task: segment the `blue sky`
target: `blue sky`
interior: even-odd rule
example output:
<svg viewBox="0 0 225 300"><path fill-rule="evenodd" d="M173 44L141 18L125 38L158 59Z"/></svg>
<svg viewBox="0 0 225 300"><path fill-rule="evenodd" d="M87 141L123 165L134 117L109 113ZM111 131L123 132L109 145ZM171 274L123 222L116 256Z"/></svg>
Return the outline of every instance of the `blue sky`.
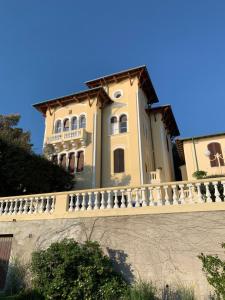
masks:
<svg viewBox="0 0 225 300"><path fill-rule="evenodd" d="M75 92L84 88L83 82L103 75L144 64L148 67L150 74L161 104L171 103L181 133L183 137L224 131L225 91L225 1L191 0L187 1L177 0L164 1L160 0L116 0L112 1L94 0L84 1L72 0L45 0L41 1L27 0L0 0L0 114L17 113L22 115L21 126L25 129L31 131L35 152L41 152L44 127L44 121L41 115L31 107L33 103Z"/></svg>

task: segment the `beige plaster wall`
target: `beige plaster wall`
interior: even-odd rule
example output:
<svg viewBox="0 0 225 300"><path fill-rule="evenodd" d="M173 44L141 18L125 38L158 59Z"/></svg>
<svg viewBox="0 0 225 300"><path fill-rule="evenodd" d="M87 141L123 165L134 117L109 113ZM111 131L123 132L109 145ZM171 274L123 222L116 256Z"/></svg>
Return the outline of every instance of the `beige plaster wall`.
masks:
<svg viewBox="0 0 225 300"><path fill-rule="evenodd" d="M196 150L196 153L199 169L207 172L207 175L218 175L225 174L225 166L221 167L222 168L216 167L211 167L209 158L205 155L205 153L207 149L207 145L212 142L217 142L221 144L221 146L223 153L223 157L225 157L224 155L225 145L225 134L224 136L212 137L198 139L194 139L195 146ZM192 140L183 141L185 159L187 172L188 180L193 180L194 178L192 175L197 169L196 161L195 157L193 144Z"/></svg>
<svg viewBox="0 0 225 300"><path fill-rule="evenodd" d="M210 290L201 269L201 264L197 256L202 252L210 254L215 254L224 255L219 243L224 242L225 214L224 210L215 212L203 212L181 213L151 215L87 218L47 220L9 222L0 222L0 234L13 234L13 240L11 257L19 257L23 260L28 260L32 251L38 249L44 248L50 245L50 243L60 240L66 237L73 238L78 241L82 241L88 239L99 241L104 250L115 262L116 267L123 271L130 280L138 279L151 280L160 286L164 284L181 284L195 287L197 299L207 299Z"/></svg>

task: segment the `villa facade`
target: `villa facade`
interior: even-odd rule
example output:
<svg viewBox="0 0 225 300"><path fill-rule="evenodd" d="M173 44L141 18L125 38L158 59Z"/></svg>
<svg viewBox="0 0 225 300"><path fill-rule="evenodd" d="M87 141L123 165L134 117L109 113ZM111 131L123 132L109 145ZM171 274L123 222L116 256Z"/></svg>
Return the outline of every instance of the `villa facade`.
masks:
<svg viewBox="0 0 225 300"><path fill-rule="evenodd" d="M180 134L170 105L160 106L154 106L159 101L151 81L146 66L141 66L86 82L88 89L80 92L36 104L33 106L45 116L44 153L54 162L61 165L75 175L76 188L91 188L108 187L120 185L137 185L162 182L175 180L171 140Z"/></svg>

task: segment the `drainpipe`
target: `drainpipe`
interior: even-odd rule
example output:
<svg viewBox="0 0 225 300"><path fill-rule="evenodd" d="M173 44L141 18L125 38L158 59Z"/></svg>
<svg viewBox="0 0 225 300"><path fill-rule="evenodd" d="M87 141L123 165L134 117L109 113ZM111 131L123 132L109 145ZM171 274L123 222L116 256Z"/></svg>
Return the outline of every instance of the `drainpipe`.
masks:
<svg viewBox="0 0 225 300"><path fill-rule="evenodd" d="M196 146L195 145L194 138L192 138L193 147L194 151L195 160L197 171L199 171L198 159L197 158Z"/></svg>

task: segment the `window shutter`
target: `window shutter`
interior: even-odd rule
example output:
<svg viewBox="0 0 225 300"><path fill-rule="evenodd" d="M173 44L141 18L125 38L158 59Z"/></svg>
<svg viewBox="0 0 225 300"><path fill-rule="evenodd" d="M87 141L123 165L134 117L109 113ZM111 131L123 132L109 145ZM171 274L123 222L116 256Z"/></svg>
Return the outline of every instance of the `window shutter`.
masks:
<svg viewBox="0 0 225 300"><path fill-rule="evenodd" d="M75 167L75 154L74 153L70 153L69 158L69 171L70 173L74 173Z"/></svg>
<svg viewBox="0 0 225 300"><path fill-rule="evenodd" d="M124 167L124 150L122 149L116 149L114 152L114 173L120 173L124 172L125 168Z"/></svg>
<svg viewBox="0 0 225 300"><path fill-rule="evenodd" d="M84 153L85 152L82 151L78 152L77 159L77 170L75 171L79 172L83 171L84 167Z"/></svg>
<svg viewBox="0 0 225 300"><path fill-rule="evenodd" d="M66 154L62 154L60 158L60 165L64 168L66 168Z"/></svg>
<svg viewBox="0 0 225 300"><path fill-rule="evenodd" d="M0 235L0 290L4 289L5 285L6 277L8 269L8 265L10 256L12 242L12 238L13 236L9 234L10 235Z"/></svg>
<svg viewBox="0 0 225 300"><path fill-rule="evenodd" d="M210 150L210 163L211 167L218 167L219 165L218 161L219 160L215 159L215 155L218 154L222 157L220 159L219 157L220 165L223 166L224 166L224 162L222 153L221 144L216 142L215 143L211 143L207 145L209 152Z"/></svg>

